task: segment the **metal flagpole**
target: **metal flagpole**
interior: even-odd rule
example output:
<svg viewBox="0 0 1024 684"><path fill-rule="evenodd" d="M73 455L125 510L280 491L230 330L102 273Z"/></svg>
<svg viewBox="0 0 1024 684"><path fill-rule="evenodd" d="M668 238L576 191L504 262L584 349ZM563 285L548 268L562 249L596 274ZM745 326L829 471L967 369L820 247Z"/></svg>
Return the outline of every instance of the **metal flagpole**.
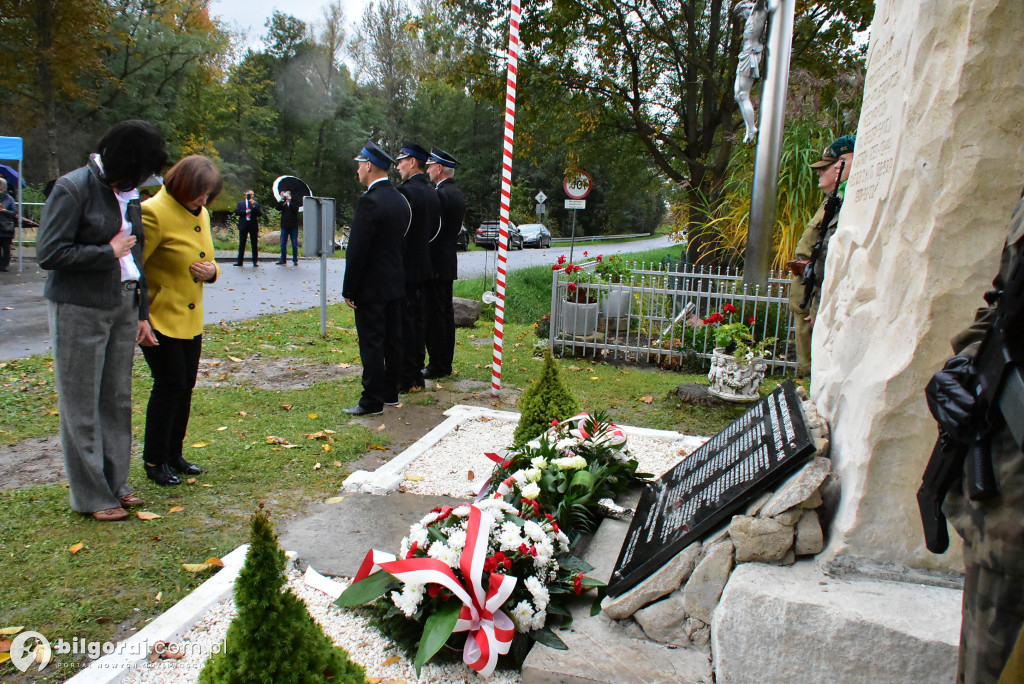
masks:
<svg viewBox="0 0 1024 684"><path fill-rule="evenodd" d="M519 27L521 12L519 0L511 0L510 26L507 65L507 83L505 121L503 139L503 158L500 203L500 220L496 272L496 302L491 391L492 396L498 396L500 391L502 358L507 252L508 253L512 155L513 151L517 67L519 44Z"/></svg>

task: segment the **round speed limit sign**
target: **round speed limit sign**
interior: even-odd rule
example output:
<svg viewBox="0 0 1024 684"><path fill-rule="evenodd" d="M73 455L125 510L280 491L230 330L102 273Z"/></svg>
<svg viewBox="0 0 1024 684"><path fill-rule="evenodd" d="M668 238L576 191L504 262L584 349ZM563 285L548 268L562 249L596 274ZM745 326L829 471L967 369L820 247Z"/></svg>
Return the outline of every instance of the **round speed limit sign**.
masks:
<svg viewBox="0 0 1024 684"><path fill-rule="evenodd" d="M591 191L593 184L593 180L589 173L581 169L574 175L567 176L564 180L563 186L566 196L572 199L583 199L587 197Z"/></svg>

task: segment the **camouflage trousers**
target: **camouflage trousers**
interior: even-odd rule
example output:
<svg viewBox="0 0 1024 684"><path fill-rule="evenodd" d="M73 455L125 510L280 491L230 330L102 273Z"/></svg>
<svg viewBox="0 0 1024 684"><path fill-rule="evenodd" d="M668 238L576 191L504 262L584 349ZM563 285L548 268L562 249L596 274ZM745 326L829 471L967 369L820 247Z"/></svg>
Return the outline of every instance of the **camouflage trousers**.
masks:
<svg viewBox="0 0 1024 684"><path fill-rule="evenodd" d="M997 572L969 560L969 549L965 547L965 572L957 684L996 684L1013 648L1024 619L1024 577Z"/></svg>

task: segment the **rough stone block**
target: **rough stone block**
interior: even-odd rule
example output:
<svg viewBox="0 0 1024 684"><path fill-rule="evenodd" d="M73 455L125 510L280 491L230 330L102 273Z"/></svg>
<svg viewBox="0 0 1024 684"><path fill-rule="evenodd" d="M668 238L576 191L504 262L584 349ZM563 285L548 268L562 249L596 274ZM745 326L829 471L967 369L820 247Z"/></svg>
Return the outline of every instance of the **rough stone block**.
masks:
<svg viewBox="0 0 1024 684"><path fill-rule="evenodd" d="M682 598L681 592L677 590L663 600L649 605L637 611L633 617L649 638L664 643L674 643L677 637L681 635L683 625L687 617Z"/></svg>
<svg viewBox="0 0 1024 684"><path fill-rule="evenodd" d="M822 427L824 423L817 410L817 408L811 401L807 400L801 403L804 413L806 426L810 429L817 429Z"/></svg>
<svg viewBox="0 0 1024 684"><path fill-rule="evenodd" d="M881 682L897 684L952 682L956 673L960 620L961 591L915 584L867 580L837 580L824 575L812 560L803 560L788 568L760 564L742 564L735 569L721 598L712 623L712 648L718 684L757 682L785 682L789 684L832 682Z"/></svg>
<svg viewBox="0 0 1024 684"><path fill-rule="evenodd" d="M812 434L812 439L815 449L813 456L814 458L821 457L829 457L830 441L827 436L818 436Z"/></svg>
<svg viewBox="0 0 1024 684"><path fill-rule="evenodd" d="M694 570L694 565L702 550L702 544L695 542L678 554L664 566L634 588L615 598L607 597L602 603L602 610L613 619L623 619L632 615L642 607L676 590ZM729 550L731 555L731 545Z"/></svg>
<svg viewBox="0 0 1024 684"><path fill-rule="evenodd" d="M782 560L793 545L793 527L784 525L777 520L770 518L739 516L734 516L729 528L730 538L735 547L735 559L737 563L750 562L765 562Z"/></svg>
<svg viewBox="0 0 1024 684"><path fill-rule="evenodd" d="M790 509L774 517L773 519L785 526L791 527L796 525L804 513L804 508L793 508L795 509Z"/></svg>
<svg viewBox="0 0 1024 684"><path fill-rule="evenodd" d="M799 555L815 555L821 552L824 547L823 531L816 510L805 510L795 529L794 554Z"/></svg>
<svg viewBox="0 0 1024 684"><path fill-rule="evenodd" d="M800 504L812 496L828 475L831 470L831 461L826 458L818 457L813 459L787 480L783 486L778 489L772 500L767 503L761 512L762 516L771 517Z"/></svg>
<svg viewBox="0 0 1024 684"><path fill-rule="evenodd" d="M820 488L799 506L803 509L815 509L823 505L823 499Z"/></svg>
<svg viewBox="0 0 1024 684"><path fill-rule="evenodd" d="M643 639L634 639L626 635L624 627L602 615L576 621L571 629L557 632L568 647L568 651L557 651L538 644L532 648L523 665L522 684L621 684L625 682L641 682L653 684L711 684L713 680L708 655L692 649L673 648Z"/></svg>
<svg viewBox="0 0 1024 684"><path fill-rule="evenodd" d="M733 567L734 546L732 540L724 540L710 547L704 557L694 570L683 589L683 603L688 615L698 618L706 623L711 623L713 613Z"/></svg>
<svg viewBox="0 0 1024 684"><path fill-rule="evenodd" d="M453 301L454 319L456 327L473 327L480 316L481 308L481 302L475 300L456 297L453 297Z"/></svg>
<svg viewBox="0 0 1024 684"><path fill-rule="evenodd" d="M765 492L757 498L752 501L747 507L744 513L745 515L752 516L757 515L766 503L773 497L774 493L772 492Z"/></svg>

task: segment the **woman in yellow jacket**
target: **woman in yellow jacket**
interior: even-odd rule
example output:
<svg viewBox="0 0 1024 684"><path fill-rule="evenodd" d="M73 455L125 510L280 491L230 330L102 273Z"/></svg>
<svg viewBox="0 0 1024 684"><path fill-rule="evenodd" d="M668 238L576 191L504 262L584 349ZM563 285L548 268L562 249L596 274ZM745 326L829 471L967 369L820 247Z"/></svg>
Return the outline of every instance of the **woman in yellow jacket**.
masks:
<svg viewBox="0 0 1024 684"><path fill-rule="evenodd" d="M156 195L142 204L142 217L145 230L144 267L149 287L150 323L158 344L141 347L153 377L153 385L147 409L145 441L143 456L147 477L161 485L176 485L181 483L175 472L188 475L201 474L201 468L184 459L182 449L190 413L192 393L196 381L202 343L204 285L215 281L220 274L214 258L210 216L205 206L215 199L223 185L221 174L212 161L204 156L192 155L180 160L166 173L164 186Z"/></svg>

